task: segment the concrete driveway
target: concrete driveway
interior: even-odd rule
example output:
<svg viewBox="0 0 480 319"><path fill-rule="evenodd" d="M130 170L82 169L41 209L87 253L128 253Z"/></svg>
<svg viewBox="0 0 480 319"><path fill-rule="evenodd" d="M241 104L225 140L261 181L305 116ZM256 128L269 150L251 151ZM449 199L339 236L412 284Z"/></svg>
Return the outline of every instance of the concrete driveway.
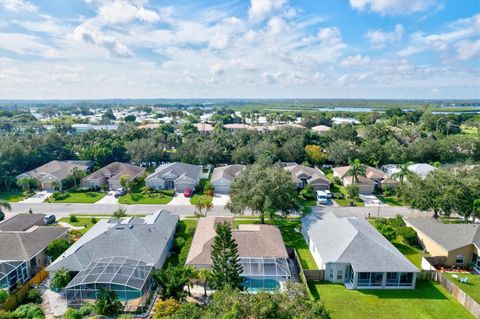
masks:
<svg viewBox="0 0 480 319"><path fill-rule="evenodd" d="M21 201L21 203L43 203L48 197L52 195L52 192L44 191L39 191L41 192L37 192L32 196Z"/></svg>
<svg viewBox="0 0 480 319"><path fill-rule="evenodd" d="M180 206L191 205L190 202L190 197L186 197L182 194L184 193L175 193L175 195L171 201L166 205L171 206Z"/></svg>
<svg viewBox="0 0 480 319"><path fill-rule="evenodd" d="M212 199L212 203L214 207L223 207L229 202L230 198L231 197L227 194L215 194Z"/></svg>
<svg viewBox="0 0 480 319"><path fill-rule="evenodd" d="M115 198L114 193L114 191L110 191L110 192L106 194L107 195L98 201L93 204L118 204L118 198Z"/></svg>
<svg viewBox="0 0 480 319"><path fill-rule="evenodd" d="M364 195L360 194L359 196L362 201L364 202L366 207L383 206L389 206L383 202L374 195L373 194L369 195Z"/></svg>

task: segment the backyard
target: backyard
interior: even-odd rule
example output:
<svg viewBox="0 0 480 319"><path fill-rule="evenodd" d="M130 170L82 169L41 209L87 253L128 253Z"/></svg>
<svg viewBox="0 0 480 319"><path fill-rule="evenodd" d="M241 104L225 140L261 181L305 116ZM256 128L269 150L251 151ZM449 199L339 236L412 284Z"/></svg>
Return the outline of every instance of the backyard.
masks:
<svg viewBox="0 0 480 319"><path fill-rule="evenodd" d="M18 202L26 198L28 196L24 193L26 192L18 191L14 191L10 192L1 192L0 195L0 200L3 200L9 202Z"/></svg>
<svg viewBox="0 0 480 319"><path fill-rule="evenodd" d="M101 192L87 191L69 191L64 194L66 198L62 198L54 199L52 195L48 200L52 203L94 203L101 199L105 196L105 193Z"/></svg>
<svg viewBox="0 0 480 319"><path fill-rule="evenodd" d="M407 244L401 241L400 238L396 238L398 239L391 243L411 262L417 267L420 269L421 267L421 263L422 257L424 254L421 249L418 248Z"/></svg>
<svg viewBox="0 0 480 319"><path fill-rule="evenodd" d="M443 272L445 273L441 273L466 293L472 298L480 304L480 275L477 275L469 273L456 273L459 278L455 278L451 276L455 273L451 273ZM464 278L468 278L466 283L461 283L459 279L460 278Z"/></svg>
<svg viewBox="0 0 480 319"><path fill-rule="evenodd" d="M416 289L410 290L385 290L379 289L373 290L350 290L339 284L323 283L309 284L310 288L315 298L320 298L327 309L330 313L332 319L380 318L385 319L391 318L414 319L422 318L441 319L451 319L474 318L471 314L459 303L439 284L435 282L422 281L418 281Z"/></svg>

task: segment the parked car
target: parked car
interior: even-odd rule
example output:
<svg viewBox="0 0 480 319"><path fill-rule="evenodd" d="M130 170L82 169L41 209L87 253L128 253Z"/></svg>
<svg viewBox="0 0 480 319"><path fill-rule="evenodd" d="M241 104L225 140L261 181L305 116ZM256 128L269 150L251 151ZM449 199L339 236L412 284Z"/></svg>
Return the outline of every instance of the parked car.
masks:
<svg viewBox="0 0 480 319"><path fill-rule="evenodd" d="M325 190L324 192L326 197L328 198L332 198L332 194L330 190Z"/></svg>
<svg viewBox="0 0 480 319"><path fill-rule="evenodd" d="M123 188L119 188L115 191L114 196L117 198L126 194L128 192Z"/></svg>
<svg viewBox="0 0 480 319"><path fill-rule="evenodd" d="M319 204L326 204L328 203L328 199L326 193L323 191L317 191L317 200Z"/></svg>
<svg viewBox="0 0 480 319"><path fill-rule="evenodd" d="M188 188L186 189L185 189L183 193L184 195L184 197L191 197L193 193L192 189Z"/></svg>
<svg viewBox="0 0 480 319"><path fill-rule="evenodd" d="M55 215L53 215L49 214L51 215L46 215L44 218L44 223L48 225L51 224L53 224L56 220L56 219Z"/></svg>

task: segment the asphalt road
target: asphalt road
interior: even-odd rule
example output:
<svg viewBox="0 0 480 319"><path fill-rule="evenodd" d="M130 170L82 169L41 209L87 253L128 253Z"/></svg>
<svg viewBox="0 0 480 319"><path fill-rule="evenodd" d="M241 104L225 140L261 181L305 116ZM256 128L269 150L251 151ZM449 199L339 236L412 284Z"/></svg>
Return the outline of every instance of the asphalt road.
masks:
<svg viewBox="0 0 480 319"><path fill-rule="evenodd" d="M64 217L70 215L110 215L119 207L124 207L130 215L146 215L151 214L161 209L165 209L180 216L190 216L194 214L195 207L191 205L130 205L108 204L90 204L68 203L11 203L12 208L11 212L7 212L7 216L20 213L28 213L31 208L34 213L54 214L58 218ZM405 216L425 215L429 213L414 211L406 207L391 207L387 206L379 207L345 207L323 206L313 207L313 211L325 212L329 211L348 216L368 217L369 212L371 217L393 217L398 214ZM223 216L232 215L230 211L220 206L216 206L207 214L211 216ZM251 215L248 211L245 215Z"/></svg>

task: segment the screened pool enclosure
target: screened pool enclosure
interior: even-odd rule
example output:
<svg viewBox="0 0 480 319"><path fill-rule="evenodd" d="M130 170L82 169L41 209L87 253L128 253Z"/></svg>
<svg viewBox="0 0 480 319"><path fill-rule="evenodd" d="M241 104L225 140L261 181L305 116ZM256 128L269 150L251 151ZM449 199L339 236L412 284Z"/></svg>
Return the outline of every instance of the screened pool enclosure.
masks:
<svg viewBox="0 0 480 319"><path fill-rule="evenodd" d="M272 290L280 288L283 282L291 278L291 274L289 268L288 262L286 258L276 258L254 257L240 257L240 263L244 269L241 275L245 280L242 285L244 286L247 291L255 292L261 290Z"/></svg>
<svg viewBox="0 0 480 319"><path fill-rule="evenodd" d="M92 301L96 299L100 289L101 288L114 290L120 300L125 302L135 300L136 298L138 306L143 306L151 290L153 284L153 280L150 275L154 267L141 261L131 259L124 257L109 257L96 260L92 262L83 270L78 273L68 285L65 290L67 299L69 305L79 305L86 301Z"/></svg>
<svg viewBox="0 0 480 319"><path fill-rule="evenodd" d="M28 275L27 262L23 261L0 261L0 289L4 289L11 290L17 287L17 285L22 284L28 280Z"/></svg>

